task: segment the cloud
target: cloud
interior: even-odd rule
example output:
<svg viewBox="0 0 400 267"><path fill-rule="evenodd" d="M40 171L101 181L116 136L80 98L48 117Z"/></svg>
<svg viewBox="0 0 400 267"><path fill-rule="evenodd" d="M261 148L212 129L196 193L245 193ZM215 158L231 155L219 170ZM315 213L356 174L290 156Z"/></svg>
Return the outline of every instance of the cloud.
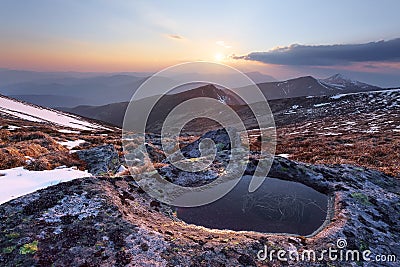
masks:
<svg viewBox="0 0 400 267"><path fill-rule="evenodd" d="M361 44L346 44L324 45L314 45L316 46L293 44L286 47L280 47L264 52L253 52L243 56L231 56L235 59L242 59L261 62L270 64L300 66L323 66L344 65L348 65L355 62L377 62L381 61L400 62L400 38L391 40L372 42Z"/></svg>
<svg viewBox="0 0 400 267"><path fill-rule="evenodd" d="M230 48L233 46L228 45L223 41L217 41L216 44L225 48Z"/></svg>
<svg viewBox="0 0 400 267"><path fill-rule="evenodd" d="M379 69L379 67L371 64L367 64L363 66L366 68L373 69Z"/></svg>
<svg viewBox="0 0 400 267"><path fill-rule="evenodd" d="M169 34L166 36L172 39L181 40L185 38L179 35L171 34Z"/></svg>

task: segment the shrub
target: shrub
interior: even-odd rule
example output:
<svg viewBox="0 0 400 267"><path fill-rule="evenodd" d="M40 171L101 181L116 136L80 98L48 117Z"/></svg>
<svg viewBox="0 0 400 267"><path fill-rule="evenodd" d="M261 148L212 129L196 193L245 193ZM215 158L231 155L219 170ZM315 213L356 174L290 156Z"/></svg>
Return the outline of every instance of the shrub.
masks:
<svg viewBox="0 0 400 267"><path fill-rule="evenodd" d="M44 133L36 131L37 132L17 132L17 133L10 136L10 141L17 141L17 142L21 141L39 139L50 139L52 138L48 135Z"/></svg>
<svg viewBox="0 0 400 267"><path fill-rule="evenodd" d="M371 205L371 201L370 203L368 196L364 195L366 194L360 193L352 193L350 196L361 203L365 205Z"/></svg>
<svg viewBox="0 0 400 267"><path fill-rule="evenodd" d="M1 148L0 151L0 169L8 169L25 165L26 161L24 160L26 160L23 154L22 154L16 149L12 147L7 147L9 148Z"/></svg>
<svg viewBox="0 0 400 267"><path fill-rule="evenodd" d="M38 248L38 241L36 240L31 243L25 244L20 248L19 253L22 255L31 254L35 254L37 252Z"/></svg>
<svg viewBox="0 0 400 267"><path fill-rule="evenodd" d="M3 247L2 251L4 254L8 254L12 253L15 249L17 247L13 246L9 246L4 248Z"/></svg>

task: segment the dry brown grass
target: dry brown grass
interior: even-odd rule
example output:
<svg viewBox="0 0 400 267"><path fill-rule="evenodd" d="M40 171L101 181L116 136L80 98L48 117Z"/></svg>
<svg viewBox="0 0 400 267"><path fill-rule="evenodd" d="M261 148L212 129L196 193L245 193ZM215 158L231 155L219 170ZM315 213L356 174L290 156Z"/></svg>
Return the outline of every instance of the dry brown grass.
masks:
<svg viewBox="0 0 400 267"><path fill-rule="evenodd" d="M278 130L277 149L276 154L289 154L292 160L316 164L350 164L378 170L395 177L400 177L400 133L389 130L382 130L374 133L370 133L351 131L342 131L342 134L334 136L320 134L316 129L307 133L291 134L287 134L296 131L296 127L284 127Z"/></svg>
<svg viewBox="0 0 400 267"><path fill-rule="evenodd" d="M47 154L40 157L26 166L27 169L32 170L38 171L43 170L51 170L58 167L63 166L72 167L70 166L75 166L77 167L81 170L85 170L86 166L85 162L82 161L77 158L74 154L64 153L51 153Z"/></svg>
<svg viewBox="0 0 400 267"><path fill-rule="evenodd" d="M10 147L6 148L1 148L0 151L0 169L7 169L25 165L26 164L26 160L23 154L20 153L17 149Z"/></svg>
<svg viewBox="0 0 400 267"><path fill-rule="evenodd" d="M49 170L64 165L69 167L74 165L84 170L85 164L79 160L75 156L70 154L68 149L59 144L48 134L36 131L32 132L21 129L23 130L14 131L0 130L1 146L4 146L0 150L0 169L6 169L23 166L31 170ZM26 157L34 158L28 161Z"/></svg>
<svg viewBox="0 0 400 267"><path fill-rule="evenodd" d="M0 116L0 126L3 126L0 130L0 169L7 169L22 166L31 170L49 170L64 165L68 167L75 166L82 170L86 168L85 162L79 160L75 154L71 154L67 148L56 142L60 141L81 139L87 142L74 149L86 149L105 144L113 144L122 151L121 146L121 133L117 131L105 134L95 133L88 131L81 131L78 133L63 133L59 131L59 127L53 125L45 124ZM14 130L9 129L9 125L21 127ZM27 156L34 160L28 161Z"/></svg>

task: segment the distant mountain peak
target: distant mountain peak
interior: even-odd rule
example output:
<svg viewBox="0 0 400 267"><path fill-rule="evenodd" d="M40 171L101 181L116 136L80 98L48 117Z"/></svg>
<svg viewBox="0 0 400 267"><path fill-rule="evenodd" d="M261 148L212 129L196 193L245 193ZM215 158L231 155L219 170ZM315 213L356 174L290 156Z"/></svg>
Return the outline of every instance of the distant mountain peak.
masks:
<svg viewBox="0 0 400 267"><path fill-rule="evenodd" d="M353 80L348 77L340 73L336 73L338 74L335 74L323 80L329 81L327 80L336 81L351 81Z"/></svg>
<svg viewBox="0 0 400 267"><path fill-rule="evenodd" d="M355 91L368 91L377 90L381 89L381 88L362 82L355 80L352 79L342 74L338 73L337 73L325 79L320 79L319 81L323 84L327 86L342 90Z"/></svg>
<svg viewBox="0 0 400 267"><path fill-rule="evenodd" d="M273 82L277 81L277 79L276 79L272 76L262 73L258 71L252 71L250 72L246 72L245 75L247 75L254 83L258 83Z"/></svg>
<svg viewBox="0 0 400 267"><path fill-rule="evenodd" d="M348 79L348 77L341 73L337 73L333 75L332 74L331 78L337 78L344 79Z"/></svg>

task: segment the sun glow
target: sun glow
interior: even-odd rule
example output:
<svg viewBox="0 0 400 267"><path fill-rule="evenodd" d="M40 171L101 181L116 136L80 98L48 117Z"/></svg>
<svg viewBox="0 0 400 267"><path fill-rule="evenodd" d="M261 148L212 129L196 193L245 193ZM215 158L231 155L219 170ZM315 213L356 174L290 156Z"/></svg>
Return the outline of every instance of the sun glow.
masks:
<svg viewBox="0 0 400 267"><path fill-rule="evenodd" d="M221 62L220 61L224 60L225 56L221 53L216 53L214 56L215 61Z"/></svg>

